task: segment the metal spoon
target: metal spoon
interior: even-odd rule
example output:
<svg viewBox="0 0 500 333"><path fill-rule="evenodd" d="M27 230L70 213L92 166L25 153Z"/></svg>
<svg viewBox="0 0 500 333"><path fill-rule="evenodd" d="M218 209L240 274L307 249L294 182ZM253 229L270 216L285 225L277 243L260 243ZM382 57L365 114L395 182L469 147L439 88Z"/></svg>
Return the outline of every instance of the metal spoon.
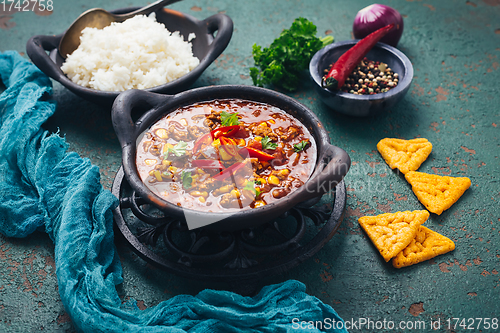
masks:
<svg viewBox="0 0 500 333"><path fill-rule="evenodd" d="M160 0L130 13L115 15L117 14L112 14L105 10L100 8L96 8L90 9L80 15L65 32L59 43L59 52L62 57L65 58L76 50L80 44L80 38L82 30L87 27L92 27L100 29L110 25L113 22L122 22L136 15L144 14L148 14L158 9L181 0Z"/></svg>

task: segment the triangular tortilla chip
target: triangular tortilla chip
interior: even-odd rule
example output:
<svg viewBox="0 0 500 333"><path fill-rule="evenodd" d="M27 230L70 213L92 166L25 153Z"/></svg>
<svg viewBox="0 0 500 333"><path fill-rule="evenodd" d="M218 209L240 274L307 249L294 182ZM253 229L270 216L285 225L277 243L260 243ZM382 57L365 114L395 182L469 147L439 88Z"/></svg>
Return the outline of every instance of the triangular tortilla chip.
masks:
<svg viewBox="0 0 500 333"><path fill-rule="evenodd" d="M421 224L426 221L430 214L424 210L418 211L408 211L392 213L387 213L376 216L368 216L360 217L358 221L385 260L387 262L408 246L418 231Z"/></svg>
<svg viewBox="0 0 500 333"><path fill-rule="evenodd" d="M410 171L405 176L406 180L411 184L413 192L414 192L420 202L431 212L439 215L445 210L451 207L463 194L471 185L470 179L466 177L454 177L434 175L420 172Z"/></svg>
<svg viewBox="0 0 500 333"><path fill-rule="evenodd" d="M399 253L397 255L392 261L394 267L399 268L409 266L427 260L455 249L455 245L452 240L442 235L423 226L421 226L419 231L416 236L406 248Z"/></svg>
<svg viewBox="0 0 500 333"><path fill-rule="evenodd" d="M378 142L377 147L378 150L388 165L393 169L398 168L404 175L408 172L417 170L420 166L428 157L432 150L432 145L426 138L420 138L409 140L390 138L385 138Z"/></svg>

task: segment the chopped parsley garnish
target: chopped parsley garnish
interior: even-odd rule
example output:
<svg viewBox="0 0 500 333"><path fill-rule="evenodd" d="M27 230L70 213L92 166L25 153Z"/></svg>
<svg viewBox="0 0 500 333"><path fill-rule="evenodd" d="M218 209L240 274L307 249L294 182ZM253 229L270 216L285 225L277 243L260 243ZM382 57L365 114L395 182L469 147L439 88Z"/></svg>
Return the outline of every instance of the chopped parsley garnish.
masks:
<svg viewBox="0 0 500 333"><path fill-rule="evenodd" d="M192 187L192 181L193 181L192 177L191 172L187 172L183 171L181 174L181 180L184 188L188 189Z"/></svg>
<svg viewBox="0 0 500 333"><path fill-rule="evenodd" d="M293 145L294 149L294 151L298 153L306 149L309 143L308 141L304 140L303 139L300 143L296 144Z"/></svg>
<svg viewBox="0 0 500 333"><path fill-rule="evenodd" d="M259 196L260 192L261 194L260 190L255 187L256 182L254 181L248 181L243 189L243 190L247 190L251 192L255 195L255 197ZM259 181L258 181L259 183L261 182Z"/></svg>
<svg viewBox="0 0 500 333"><path fill-rule="evenodd" d="M275 150L277 147L277 143L273 143L269 137L267 136L266 136L261 140L262 148L263 149L268 149Z"/></svg>
<svg viewBox="0 0 500 333"><path fill-rule="evenodd" d="M185 154L186 152L187 143L183 141L179 141L173 148L168 148L164 155L166 159L170 153L172 153L176 156L179 157Z"/></svg>
<svg viewBox="0 0 500 333"><path fill-rule="evenodd" d="M290 28L282 31L279 37L272 42L269 47L264 47L254 44L252 48L252 55L256 66L250 68L250 75L253 81L254 85L261 86L272 84L280 86L289 91L295 91L302 81L301 73L308 68L310 60L316 52L325 46L333 42L334 37L328 36L321 38L316 37L317 27L310 21L302 17L296 19L292 24Z"/></svg>
<svg viewBox="0 0 500 333"><path fill-rule="evenodd" d="M222 111L221 114L221 122L222 126L230 126L239 125L238 113L229 113L225 111Z"/></svg>

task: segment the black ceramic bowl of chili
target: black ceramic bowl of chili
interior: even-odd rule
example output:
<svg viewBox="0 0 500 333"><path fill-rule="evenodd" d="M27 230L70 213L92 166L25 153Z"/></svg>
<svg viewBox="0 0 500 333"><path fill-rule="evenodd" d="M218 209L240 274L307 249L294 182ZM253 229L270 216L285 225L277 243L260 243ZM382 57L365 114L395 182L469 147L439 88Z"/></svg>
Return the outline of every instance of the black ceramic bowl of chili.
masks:
<svg viewBox="0 0 500 333"><path fill-rule="evenodd" d="M132 189L147 202L165 213L182 221L190 220L201 226L218 231L231 231L254 227L277 218L296 205L319 198L337 185L350 169L350 158L344 150L331 144L328 134L316 116L306 107L292 98L272 90L250 86L228 85L230 86L212 86L189 90L172 96L157 94L139 90L132 90L120 94L113 104L112 117L114 128L122 147L122 163L125 176ZM277 108L293 118L310 134L309 140L313 143L316 152L309 176L302 185L286 195L263 205L254 205L248 209L230 210L226 212L187 208L161 197L145 184L146 180L141 177L137 161L142 145L141 140L146 133L168 115L174 115L185 107L198 103L223 100L234 99L266 104L270 109ZM197 151L203 136L197 133L192 141L187 143L188 150ZM210 132L213 138L228 135L229 129L222 134L217 132L217 127ZM139 108L142 116L134 122L132 115ZM212 176L218 180L226 172L218 170ZM182 138L176 138L177 142L173 148L177 146ZM232 168L230 161L225 170ZM189 184L196 184L189 179Z"/></svg>
<svg viewBox="0 0 500 333"><path fill-rule="evenodd" d="M402 52L395 48L383 43L377 43L366 55L366 59L386 64L398 77L397 85L386 92L381 92L374 94L354 94L350 92L345 92L345 87L339 87L339 89L334 89L324 88L322 84L325 73L336 60L360 40L349 40L331 44L322 49L315 54L311 60L309 67L310 76L313 82L316 90L321 100L330 108L340 113L353 116L360 117L376 115L394 106L405 96L409 89L413 78L413 67L409 59Z"/></svg>

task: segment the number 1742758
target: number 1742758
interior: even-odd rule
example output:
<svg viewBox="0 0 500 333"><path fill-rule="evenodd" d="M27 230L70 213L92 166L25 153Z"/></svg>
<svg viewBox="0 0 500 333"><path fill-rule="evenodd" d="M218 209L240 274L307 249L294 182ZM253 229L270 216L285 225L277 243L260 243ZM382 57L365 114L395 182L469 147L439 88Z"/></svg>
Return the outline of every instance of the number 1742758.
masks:
<svg viewBox="0 0 500 333"><path fill-rule="evenodd" d="M480 330L495 331L499 329L499 318L448 318L446 322L448 330L454 330L458 329L469 330Z"/></svg>
<svg viewBox="0 0 500 333"><path fill-rule="evenodd" d="M0 9L4 12L16 12L37 11L53 11L53 0L0 0Z"/></svg>

